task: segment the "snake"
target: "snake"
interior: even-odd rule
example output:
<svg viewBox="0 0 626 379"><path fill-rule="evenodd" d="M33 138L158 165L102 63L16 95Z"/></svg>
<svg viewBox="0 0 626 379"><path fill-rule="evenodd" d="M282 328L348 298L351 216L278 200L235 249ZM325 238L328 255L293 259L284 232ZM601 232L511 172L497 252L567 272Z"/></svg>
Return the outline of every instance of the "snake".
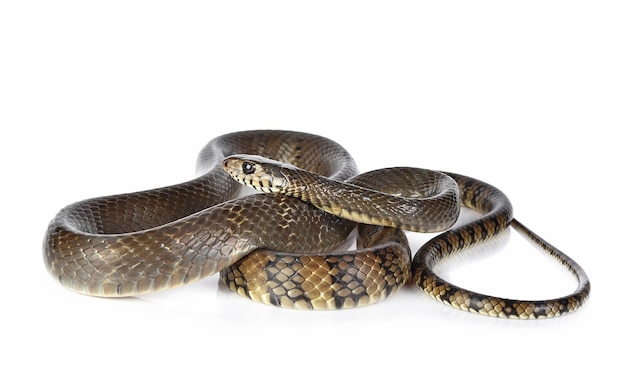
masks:
<svg viewBox="0 0 626 379"><path fill-rule="evenodd" d="M64 287L85 295L104 297L130 297L169 289L192 283L219 273L220 283L236 293L258 302L285 308L322 310L327 309L348 309L380 302L408 284L414 284L430 297L458 309L489 316L523 319L548 318L570 313L581 307L590 294L590 282L583 268L571 258L513 218L512 205L506 195L490 184L460 174L410 167L393 167L359 173L354 159L340 144L328 138L310 133L280 130L249 130L221 135L209 141L197 156L197 177L183 183L143 191L85 199L65 206L50 220L44 236L43 253L46 268ZM497 236L510 226L518 230L569 270L578 282L577 289L564 297L541 300L517 300L482 294L456 286L435 273L439 261ZM405 231L438 233L412 255ZM474 220L458 226L461 206L473 209L482 214ZM262 193L240 194L244 185L254 188Z"/></svg>

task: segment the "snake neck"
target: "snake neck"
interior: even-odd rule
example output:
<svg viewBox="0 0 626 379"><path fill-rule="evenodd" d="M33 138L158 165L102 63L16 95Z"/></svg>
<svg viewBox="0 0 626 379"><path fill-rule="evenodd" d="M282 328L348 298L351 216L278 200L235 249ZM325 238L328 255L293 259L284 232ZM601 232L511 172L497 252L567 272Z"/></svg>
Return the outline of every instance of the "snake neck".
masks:
<svg viewBox="0 0 626 379"><path fill-rule="evenodd" d="M382 191L375 188L368 188L358 185L335 180L303 170L286 170L282 172L289 183L284 190L285 195L294 197L311 204L324 211L345 219L360 223L397 228L410 231L421 232L435 232L447 229L457 220L459 214L458 191L455 184L449 192L442 194L449 206L437 206L433 202L441 202L442 198L436 199L434 197L416 198L400 196L384 192L384 184L380 184Z"/></svg>

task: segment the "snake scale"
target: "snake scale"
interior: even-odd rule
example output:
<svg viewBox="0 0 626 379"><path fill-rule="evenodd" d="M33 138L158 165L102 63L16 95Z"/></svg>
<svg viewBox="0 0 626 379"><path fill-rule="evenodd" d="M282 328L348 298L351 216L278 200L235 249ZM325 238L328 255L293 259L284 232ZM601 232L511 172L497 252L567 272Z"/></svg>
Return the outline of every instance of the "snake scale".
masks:
<svg viewBox="0 0 626 379"><path fill-rule="evenodd" d="M259 302L290 308L315 309L343 309L375 303L391 295L408 282L414 283L431 297L462 310L498 317L523 319L553 317L574 311L584 303L590 292L590 283L583 269L573 260L514 219L510 200L498 189L484 182L461 175L407 167L382 169L359 174L353 158L342 146L327 138L307 133L273 130L255 130L225 134L213 139L201 151L197 163L198 177L181 184L139 192L89 199L70 204L59 211L49 224L44 239L44 261L50 273L69 289L92 296L117 297L134 296L176 287L219 273L222 282L235 292ZM571 271L578 281L578 286L571 294L555 299L528 301L505 299L473 292L448 283L432 271L438 262L455 253L493 237L510 225L519 230ZM441 232L423 245L413 257L404 231ZM461 205L483 213L477 219L460 226L455 225ZM268 193L238 196L241 186L239 182ZM356 249L348 250L353 233L356 237Z"/></svg>

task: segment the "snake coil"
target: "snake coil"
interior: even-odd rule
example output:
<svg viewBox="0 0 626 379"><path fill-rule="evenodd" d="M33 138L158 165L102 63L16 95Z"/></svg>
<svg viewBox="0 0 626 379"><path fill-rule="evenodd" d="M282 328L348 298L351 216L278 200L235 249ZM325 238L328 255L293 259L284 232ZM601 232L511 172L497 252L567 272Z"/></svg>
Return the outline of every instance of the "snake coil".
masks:
<svg viewBox="0 0 626 379"><path fill-rule="evenodd" d="M66 288L89 295L112 297L134 296L184 285L220 272L222 282L234 291L253 300L283 307L314 309L340 309L375 303L389 296L410 280L436 300L463 310L504 318L538 318L558 316L578 309L589 295L590 285L584 270L574 261L513 218L511 203L503 193L489 184L457 174L410 168L382 169L358 175L354 160L338 143L323 137L306 133L270 130L231 133L215 138L204 147L198 159L198 177L185 183L146 191L83 200L61 209L49 224L44 241L44 259L47 268ZM505 230L510 225L519 230L569 269L578 279L578 288L570 295L551 300L521 301L483 295L457 287L437 276L433 268L439 261L468 247L486 240ZM408 242L402 230L442 232L422 246L412 260ZM459 213L459 205L482 212L481 217L465 225L453 227ZM240 187L228 174L242 183L270 193L236 197ZM341 251L357 225L357 250Z"/></svg>

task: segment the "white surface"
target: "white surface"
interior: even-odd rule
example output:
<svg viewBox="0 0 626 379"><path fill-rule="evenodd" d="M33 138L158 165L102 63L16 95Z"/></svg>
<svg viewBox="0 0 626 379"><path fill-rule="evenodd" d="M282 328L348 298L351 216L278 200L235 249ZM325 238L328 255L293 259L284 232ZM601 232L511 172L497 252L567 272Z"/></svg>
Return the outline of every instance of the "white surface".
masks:
<svg viewBox="0 0 626 379"><path fill-rule="evenodd" d="M623 138L616 133L625 123L624 7L617 2L526 2L514 6L493 2L415 4L411 2L317 2L306 6L283 2L227 2L207 5L201 2L21 2L0 4L0 121L6 134L2 142L4 233L2 345L8 351L0 370L19 378L42 372L71 377L168 377L173 375L284 376L427 376L434 375L576 377L617 370L619 348L609 348L608 339L620 342L624 336L622 297L624 259L621 238L624 207L622 199ZM554 320L527 322L492 319L457 311L433 301L411 287L376 305L347 311L311 312L283 310L255 303L218 287L216 277L188 287L135 299L97 299L75 294L62 288L44 269L41 247L46 224L61 207L79 199L169 185L193 177L196 155L208 140L225 132L259 128L293 129L321 134L341 142L354 156L363 171L386 166L407 165L459 172L491 182L508 194L521 221L573 257L587 270L592 282L591 299L578 313ZM544 297L565 294L574 286L569 276L511 231L501 238L442 265L442 275L473 289L514 297ZM410 236L416 249L428 236Z"/></svg>

